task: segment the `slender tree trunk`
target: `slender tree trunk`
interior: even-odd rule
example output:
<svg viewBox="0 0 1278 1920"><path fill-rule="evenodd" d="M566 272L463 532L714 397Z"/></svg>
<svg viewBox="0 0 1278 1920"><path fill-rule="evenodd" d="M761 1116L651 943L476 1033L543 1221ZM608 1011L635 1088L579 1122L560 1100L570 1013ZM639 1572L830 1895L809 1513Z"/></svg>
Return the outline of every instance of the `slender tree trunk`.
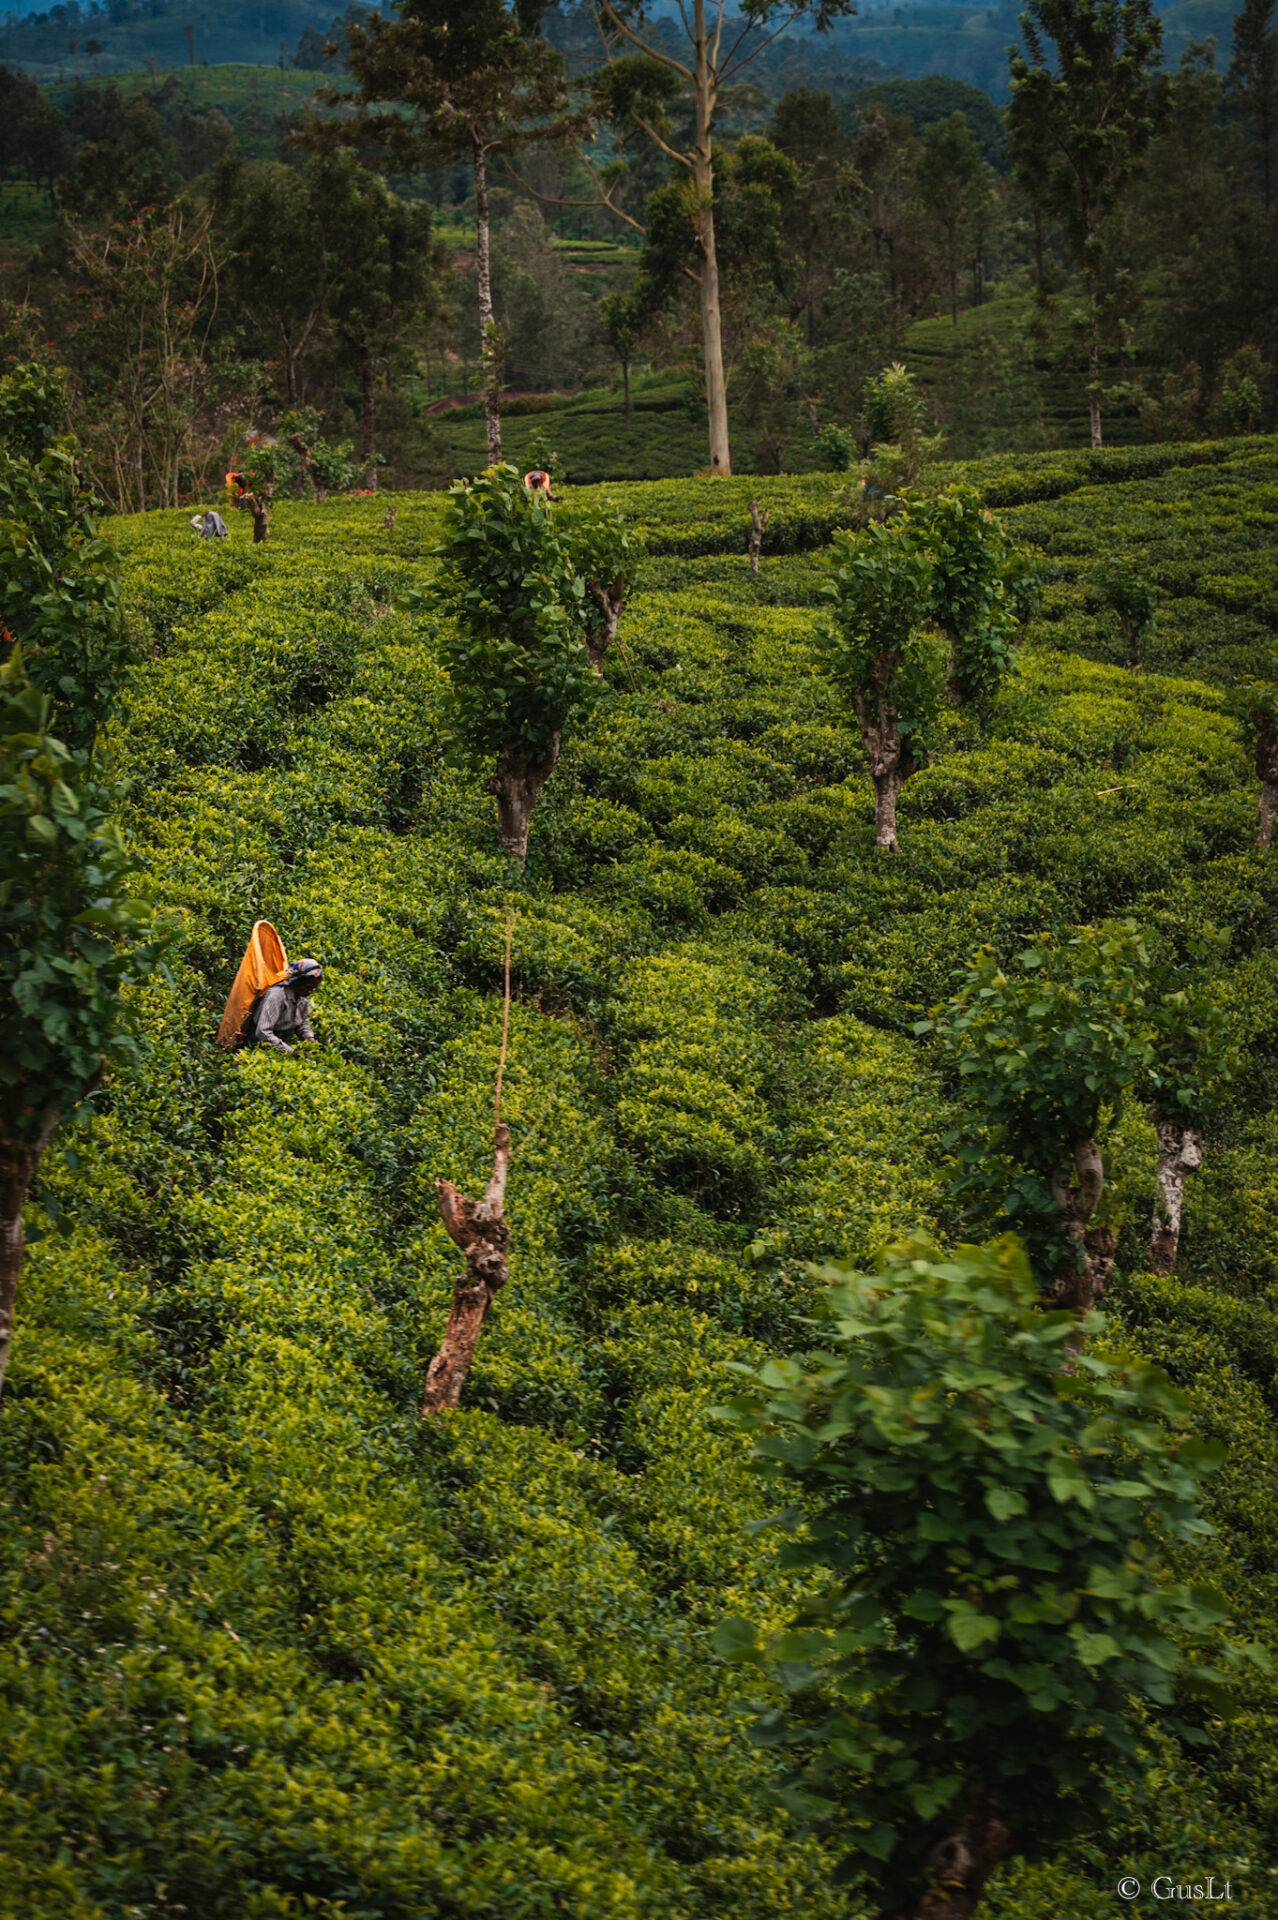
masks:
<svg viewBox="0 0 1278 1920"><path fill-rule="evenodd" d="M1117 1241L1110 1227L1089 1225L1102 1197L1104 1185L1103 1159L1095 1139L1076 1140L1073 1151L1077 1183L1072 1185L1055 1178L1051 1186L1069 1251L1055 1279L1051 1295L1058 1304L1073 1310L1081 1320L1105 1297L1113 1270ZM1083 1344L1082 1331L1072 1334L1067 1344L1072 1366Z"/></svg>
<svg viewBox="0 0 1278 1920"><path fill-rule="evenodd" d="M952 325L957 328L958 320L957 286L958 276L956 266L951 262L949 278L950 282L950 298Z"/></svg>
<svg viewBox="0 0 1278 1920"><path fill-rule="evenodd" d="M713 205L714 185L712 152L713 82L710 69L705 0L694 0L694 72L696 127L693 161L693 184L696 197L695 230L700 259L699 286L709 434L710 466L715 475L728 475L732 472L725 373L723 357L719 278Z"/></svg>
<svg viewBox="0 0 1278 1920"><path fill-rule="evenodd" d="M1092 450L1100 449L1103 445L1100 398L1100 355L1099 318L1094 287L1089 285L1088 299L1089 307L1089 341L1088 345L1090 440Z"/></svg>
<svg viewBox="0 0 1278 1920"><path fill-rule="evenodd" d="M1152 1222L1149 1255L1151 1272L1170 1276L1177 1262L1184 1191L1187 1178L1198 1171L1202 1162L1202 1135L1200 1129L1154 1114L1158 1145L1158 1178Z"/></svg>
<svg viewBox="0 0 1278 1920"><path fill-rule="evenodd" d="M599 628L587 632L587 649L591 670L602 678L604 660L615 639L618 624L626 603L626 581L624 575L618 574L609 587L595 580L588 581L588 590L599 612Z"/></svg>
<svg viewBox="0 0 1278 1920"><path fill-rule="evenodd" d="M508 747L499 755L496 774L487 786L498 800L498 840L504 851L523 865L526 858L531 814L539 793L557 764L560 748L559 736L555 735L550 753L543 759L535 762Z"/></svg>
<svg viewBox="0 0 1278 1920"><path fill-rule="evenodd" d="M879 657L875 670L877 686L873 693L855 696L855 706L863 748L867 756L875 792L876 848L881 852L898 852L896 829L896 804L902 785L912 768L901 736L895 702L895 675L899 662L899 653Z"/></svg>
<svg viewBox="0 0 1278 1920"><path fill-rule="evenodd" d="M629 436L631 432L632 419L631 402L630 364L627 357L622 361L625 433Z"/></svg>
<svg viewBox="0 0 1278 1920"><path fill-rule="evenodd" d="M423 1418L457 1408L489 1306L508 1278L509 1228L504 1216L504 1198L509 1162L510 1138L507 1126L499 1120L495 1125L493 1171L483 1198L477 1202L467 1199L448 1180L436 1178L437 1201L444 1226L466 1257L466 1275L457 1281L444 1338L427 1371L421 1413Z"/></svg>
<svg viewBox="0 0 1278 1920"><path fill-rule="evenodd" d="M1034 238L1036 273L1036 283L1041 292L1044 287L1045 274L1044 259L1044 226L1042 208L1037 201L1034 206Z"/></svg>
<svg viewBox="0 0 1278 1920"><path fill-rule="evenodd" d="M1258 811L1258 822L1257 845L1261 850L1271 847L1275 818L1278 813L1278 781L1266 781L1262 785Z"/></svg>
<svg viewBox="0 0 1278 1920"><path fill-rule="evenodd" d="M365 350L361 359L361 450L364 463L364 487L369 490L377 490L375 410L375 372L371 355Z"/></svg>
<svg viewBox="0 0 1278 1920"><path fill-rule="evenodd" d="M988 1795L980 1797L959 1828L932 1848L927 1864L932 1884L916 1901L882 1916L882 1920L969 1920L980 1908L988 1882L998 1865L1010 1856L1013 1838Z"/></svg>
<svg viewBox="0 0 1278 1920"><path fill-rule="evenodd" d="M895 852L899 851L896 830L896 809L901 783L896 769L874 770L876 848L881 852Z"/></svg>
<svg viewBox="0 0 1278 1920"><path fill-rule="evenodd" d="M761 509L758 501L752 499L749 503L751 529L748 540L748 550L750 571L753 576L758 576L761 550L764 532L770 519L770 509Z"/></svg>
<svg viewBox="0 0 1278 1920"><path fill-rule="evenodd" d="M0 1394L3 1390L11 1349L18 1287L24 1251L23 1212L29 1189L42 1156L58 1123L59 1106L53 1101L43 1109L35 1136L28 1141L18 1137L0 1137Z"/></svg>
<svg viewBox="0 0 1278 1920"><path fill-rule="evenodd" d="M1271 846L1275 819L1278 809L1278 720L1272 714L1254 710L1251 717L1255 730L1255 766L1261 785L1258 813L1257 847L1263 851Z"/></svg>
<svg viewBox="0 0 1278 1920"><path fill-rule="evenodd" d="M500 417L501 349L500 331L494 318L492 298L489 207L485 150L480 140L475 139L473 160L476 194L478 303L489 465L497 465L502 459L501 421Z"/></svg>

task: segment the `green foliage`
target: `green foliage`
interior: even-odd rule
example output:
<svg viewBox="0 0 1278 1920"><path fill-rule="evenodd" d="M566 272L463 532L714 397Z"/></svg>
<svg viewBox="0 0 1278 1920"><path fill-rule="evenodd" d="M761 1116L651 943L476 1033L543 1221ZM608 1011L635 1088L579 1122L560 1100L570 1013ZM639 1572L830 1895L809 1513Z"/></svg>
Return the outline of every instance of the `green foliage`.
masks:
<svg viewBox="0 0 1278 1920"><path fill-rule="evenodd" d="M1020 567L1013 570L1013 557L1004 531L974 489L953 484L935 498L907 497L907 512L931 564L931 616L950 642L952 688L959 699L981 703L991 699L1015 664L1014 647L1018 630L1017 607L1024 604L1026 592Z"/></svg>
<svg viewBox="0 0 1278 1920"><path fill-rule="evenodd" d="M1056 1191L1072 1184L1074 1150L1096 1137L1152 1062L1152 1043L1148 1022L1150 951L1148 937L1131 922L1085 929L1063 944L1045 934L1018 955L1012 971L1005 971L989 947L969 962L966 979L949 1007L915 1031L935 1031L955 1060L973 1119L987 1138L962 1150L972 1181L987 1188L1007 1176L1004 1155L1018 1171L1001 1203L1005 1213L1037 1234L1057 1217Z"/></svg>
<svg viewBox="0 0 1278 1920"><path fill-rule="evenodd" d="M1020 1854L1040 1858L1072 1831L1098 1832L1117 1779L1140 1773L1143 1728L1132 1701L1145 1701L1186 1739L1206 1739L1191 1716L1232 1710L1220 1675L1191 1643L1217 1637L1230 1605L1218 1592L1169 1580L1163 1558L1168 1540L1202 1538L1201 1481L1224 1451L1184 1435L1186 1404L1158 1369L1130 1357L1090 1353L1079 1376L1060 1371L1071 1315L1041 1313L1025 1258L1013 1239L947 1254L922 1237L890 1250L873 1274L829 1267L820 1351L766 1363L729 1410L734 1423L755 1435L758 1468L795 1498L781 1519L793 1537L783 1561L824 1579L788 1629L759 1643L753 1625L726 1619L715 1634L720 1653L774 1676L790 1699L755 1718L752 1738L785 1757L790 1774L781 1798L804 1821L835 1833L847 1852L843 1874L868 1884L885 1907L913 1903L927 1887L930 1848L991 1800ZM1225 1648L1234 1666L1261 1650Z"/></svg>
<svg viewBox="0 0 1278 1920"><path fill-rule="evenodd" d="M856 456L856 439L851 429L827 422L819 430L815 437L815 445L819 462L823 469L834 472L848 472L854 464Z"/></svg>
<svg viewBox="0 0 1278 1920"><path fill-rule="evenodd" d="M58 734L74 749L91 746L102 721L119 693L133 650L119 614L117 585L110 549L98 533L89 497L82 484L73 443L44 444L37 461L7 447L0 449L0 617L8 640L20 642L33 686L52 697ZM25 369L0 379L0 409L11 404L17 422L15 446L41 443L52 416L42 410L56 384Z"/></svg>
<svg viewBox="0 0 1278 1920"><path fill-rule="evenodd" d="M19 458L36 465L57 439L66 419L68 398L64 381L59 374L37 363L15 365L0 382L0 446Z"/></svg>
<svg viewBox="0 0 1278 1920"><path fill-rule="evenodd" d="M1117 615L1131 665L1141 665L1145 641L1153 634L1157 621L1157 597L1154 584L1144 567L1130 554L1118 553L1107 556L1097 571L1097 586L1102 603Z"/></svg>
<svg viewBox="0 0 1278 1920"><path fill-rule="evenodd" d="M859 712L863 709L874 725L892 708L913 762L921 765L933 742L945 672L942 650L925 632L931 582L929 564L907 520L869 527L859 534L836 534L833 541L833 573L822 589L832 617L816 629L814 644L818 660L833 683Z"/></svg>
<svg viewBox="0 0 1278 1920"><path fill-rule="evenodd" d="M862 397L862 414L873 457L869 478L887 492L917 485L927 464L938 457L942 444L942 436L927 437L924 432L928 406L915 378L902 364L895 362L866 384Z"/></svg>
<svg viewBox="0 0 1278 1920"><path fill-rule="evenodd" d="M450 682L450 715L454 738L466 751L481 755L510 750L540 761L592 698L592 679L585 644L585 586L551 506L525 489L516 468L504 464L452 489L444 522L439 595L453 618L453 630L442 638L441 658Z"/></svg>
<svg viewBox="0 0 1278 1920"><path fill-rule="evenodd" d="M145 914L134 895L138 874L104 805L107 796L88 773L85 754L74 754L51 734L51 701L29 682L18 649L0 669L0 1125L8 1138L37 1135L47 1107L74 1110L108 1063L132 1062L137 1048L120 991L154 965L154 951L138 943Z"/></svg>
<svg viewBox="0 0 1278 1920"><path fill-rule="evenodd" d="M861 1897L829 1887L832 1852L762 1798L778 1756L746 1745L732 1707L738 1678L707 1657L710 1629L726 1613L780 1627L801 1596L748 1529L770 1506L738 1434L710 1420L724 1366L809 1343L810 1259L872 1256L916 1223L961 1238L941 1138L956 1125L952 1084L909 1030L978 944L1015 955L1038 930L1130 913L1194 974L1189 934L1210 920L1232 936L1210 967L1246 1065L1215 1112L1172 1283L1144 1277L1154 1140L1136 1098L1105 1144L1120 1252L1109 1302L1139 1351L1167 1369L1192 1402L1193 1432L1227 1448L1205 1505L1217 1533L1166 1546L1172 1580L1225 1586L1244 1634L1272 1639L1278 1472L1274 1425L1278 867L1253 853L1254 781L1231 714L1232 683L1265 656L1274 446L1260 440L993 459L940 477L970 481L1044 560L1044 600L1011 679L984 715L944 713L947 749L907 785L900 859L879 863L854 718L811 666L824 546L844 511L828 474L574 489L571 505L616 501L650 548L625 652L542 799L516 935L510 1060L512 1280L487 1322L462 1413L424 1437L415 1411L457 1270L433 1211L437 1172L475 1193L488 1176L507 879L479 781L446 756L442 623L399 610L432 591L447 495L399 493L393 533L381 499L275 500L271 543L254 551L243 514L225 542L192 543L185 511L113 521L128 619L149 643L110 734L149 885L181 927L171 972L130 991L146 1051L43 1163L0 1437L0 1682L8 1716L0 1789L19 1811L0 1836L0 1902L32 1917L181 1903L208 1920L277 1920L292 1907L586 1920L862 1920ZM1253 1671L1207 1749L1147 1728L1146 1770L1084 1844L1000 1873L989 1904L1007 1920L1101 1913L1123 1871L1148 1879L1173 1859L1263 1862L1275 1804L1273 1680ZM254 916L327 963L308 1057L221 1056L209 1041ZM1125 673L1087 609L1097 554L1118 541L1148 552L1164 598L1151 671ZM757 583L745 568L746 501L773 506L774 556ZM1234 1891L1264 1920L1275 1903L1262 1869L1240 1867Z"/></svg>

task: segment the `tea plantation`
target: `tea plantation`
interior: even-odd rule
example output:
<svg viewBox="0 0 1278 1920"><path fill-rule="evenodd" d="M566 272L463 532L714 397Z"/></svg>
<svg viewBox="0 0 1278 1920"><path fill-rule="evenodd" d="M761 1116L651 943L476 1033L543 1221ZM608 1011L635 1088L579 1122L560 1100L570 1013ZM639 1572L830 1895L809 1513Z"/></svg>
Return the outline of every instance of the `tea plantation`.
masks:
<svg viewBox="0 0 1278 1920"><path fill-rule="evenodd" d="M156 894L178 922L169 975L145 989L146 1057L46 1159L0 1428L0 1915L5 1920L727 1920L857 1920L863 1907L764 1796L768 1763L743 1737L736 1676L709 1646L723 1614L782 1620L795 1595L753 1522L775 1497L746 1471L747 1441L710 1417L730 1363L803 1340L813 1258L858 1257L912 1227L962 1231L944 1172L950 1094L930 1042L911 1031L971 951L1110 916L1231 933L1221 985L1245 1066L1189 1196L1177 1277L1142 1271L1155 1171L1151 1123L1128 1111L1107 1147L1120 1242L1115 1317L1191 1394L1198 1429L1228 1448L1210 1495L1214 1535L1179 1564L1229 1592L1238 1633L1278 1646L1278 860L1253 849L1257 785L1230 706L1236 683L1265 662L1278 620L1278 441L993 459L963 471L1045 563L1045 596L1014 677L986 716L952 712L942 752L903 792L898 857L875 857L872 794L853 723L813 668L810 646L829 535L847 517L836 476L609 487L652 553L600 702L537 804L527 876L512 888L481 776L442 755L435 628L416 603L440 520L439 496L401 496L393 531L376 500L278 507L269 544L192 542L184 513L113 523L144 658L111 743ZM1065 1858L998 1876L988 1910L1009 1920L1111 1915L1119 1875L1228 1879L1238 1920L1278 1917L1278 1681L1253 1672L1238 1716L1193 1755L1149 1730L1151 1790ZM510 1062L512 1279L487 1325L459 1414L419 1424L416 1408L459 1264L433 1205L436 1173L475 1194L488 1176L506 897L517 910ZM261 914L328 969L308 1054L218 1053L212 1038L251 921ZM1137 674L1094 588L1098 564L1117 549L1141 555L1159 590L1158 626ZM750 494L774 509L757 581L744 558Z"/></svg>

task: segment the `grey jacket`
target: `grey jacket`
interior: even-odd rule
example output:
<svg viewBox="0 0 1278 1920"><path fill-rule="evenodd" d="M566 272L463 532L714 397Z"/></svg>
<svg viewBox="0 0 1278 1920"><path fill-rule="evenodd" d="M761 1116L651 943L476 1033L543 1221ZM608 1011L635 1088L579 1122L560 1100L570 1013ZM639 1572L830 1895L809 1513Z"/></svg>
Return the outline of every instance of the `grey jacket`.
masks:
<svg viewBox="0 0 1278 1920"><path fill-rule="evenodd" d="M259 1006L251 1037L254 1042L268 1045L286 1054L291 1054L299 1040L313 1040L314 1036L309 1019L310 997L297 995L287 984L279 984L268 989Z"/></svg>

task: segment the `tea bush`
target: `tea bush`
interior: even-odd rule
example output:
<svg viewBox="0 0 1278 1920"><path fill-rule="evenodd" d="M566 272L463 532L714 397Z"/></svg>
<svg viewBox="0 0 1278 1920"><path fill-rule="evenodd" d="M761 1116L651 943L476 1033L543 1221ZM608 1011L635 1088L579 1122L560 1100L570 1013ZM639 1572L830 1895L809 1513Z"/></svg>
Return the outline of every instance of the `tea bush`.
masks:
<svg viewBox="0 0 1278 1920"><path fill-rule="evenodd" d="M424 603L442 498L400 495L393 530L380 501L278 502L267 546L234 514L229 541L193 543L184 513L114 522L137 666L109 743L153 887L180 927L170 973L135 994L148 1052L44 1169L0 1434L0 1710L5 1722L0 1898L3 1920L473 1916L481 1920L859 1920L860 1896L828 1883L835 1852L790 1827L733 1712L739 1683L709 1652L722 1614L780 1624L798 1596L749 1524L770 1510L740 1440L710 1420L729 1363L804 1344L812 1260L869 1261L880 1241L920 1225L948 1240L964 1227L943 1166L954 1110L918 1022L980 942L1009 957L1034 934L1127 913L1175 943L1210 922L1231 935L1218 978L1246 1064L1188 1197L1178 1277L1145 1276L1153 1133L1133 1110L1107 1151L1119 1266L1110 1302L1140 1348L1181 1382L1198 1432L1227 1446L1209 1501L1216 1534L1178 1552L1177 1573L1227 1587L1240 1632L1275 1644L1278 1478L1273 1361L1278 866L1254 850L1255 777L1230 710L1231 685L1270 636L1274 441L998 459L958 471L1043 560L1046 592L1013 678L982 715L946 713L933 759L901 796L901 854L875 862L872 792L852 720L816 670L812 646L839 477L609 485L654 553L593 712L539 803L517 910L510 1065L512 1280L486 1325L461 1412L422 1431L415 1407L451 1294L456 1258L432 1203L437 1172L473 1193L487 1176L508 880L480 782L444 757L438 641ZM1230 1873L1240 1915L1278 1916L1264 1837L1278 1816L1271 1679L1252 1675L1241 1715L1192 1756L1150 1730L1151 1793L1125 1790L1108 1830L996 1881L990 1910L1013 1920L1111 1911L1115 1879L1185 1859ZM218 1055L211 1034L254 916L327 964L308 1056ZM1161 596L1146 672L1117 665L1117 634L1088 598L1105 544L1142 551ZM746 496L775 507L757 582L746 571Z"/></svg>

